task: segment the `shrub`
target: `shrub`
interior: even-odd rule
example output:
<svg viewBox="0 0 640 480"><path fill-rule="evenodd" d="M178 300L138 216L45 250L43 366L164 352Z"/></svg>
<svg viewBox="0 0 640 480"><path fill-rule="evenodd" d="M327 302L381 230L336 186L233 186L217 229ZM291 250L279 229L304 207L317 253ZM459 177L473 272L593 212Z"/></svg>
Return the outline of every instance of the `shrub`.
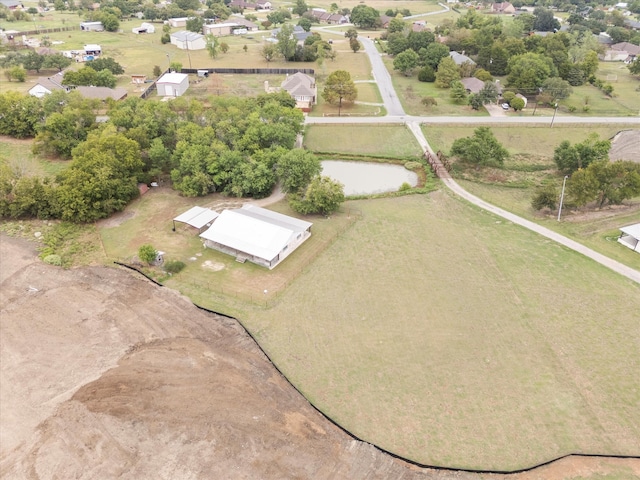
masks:
<svg viewBox="0 0 640 480"><path fill-rule="evenodd" d="M155 259L158 253L156 249L150 244L145 244L140 247L138 251L138 256L141 261L151 264Z"/></svg>
<svg viewBox="0 0 640 480"><path fill-rule="evenodd" d="M61 255L54 254L50 254L43 258L43 261L48 264L56 266L62 266L62 260L60 256Z"/></svg>
<svg viewBox="0 0 640 480"><path fill-rule="evenodd" d="M164 265L164 270L168 273L172 274L176 274L183 270L184 269L186 265L184 262L176 260L172 260L170 261L166 261Z"/></svg>
<svg viewBox="0 0 640 480"><path fill-rule="evenodd" d="M418 80L421 82L434 82L435 80L435 72L433 68L429 66L425 66L419 70L418 75Z"/></svg>
<svg viewBox="0 0 640 480"><path fill-rule="evenodd" d="M556 187L553 183L546 183L542 185L537 187L535 191L533 196L531 206L536 210L541 210L546 207L552 210L556 209L558 197L558 193Z"/></svg>
<svg viewBox="0 0 640 480"><path fill-rule="evenodd" d="M437 106L437 102L435 98L433 97L427 96L422 98L421 102L425 107L436 106Z"/></svg>
<svg viewBox="0 0 640 480"><path fill-rule="evenodd" d="M422 168L422 164L420 162L414 161L409 161L404 164L404 166L407 170L414 171L419 169Z"/></svg>
<svg viewBox="0 0 640 480"><path fill-rule="evenodd" d="M503 98L506 103L510 103L515 97L515 93L511 91L505 91L502 96L503 96Z"/></svg>
<svg viewBox="0 0 640 480"><path fill-rule="evenodd" d="M403 182L399 189L400 193L401 192L407 191L412 189L412 187L409 183L405 182Z"/></svg>

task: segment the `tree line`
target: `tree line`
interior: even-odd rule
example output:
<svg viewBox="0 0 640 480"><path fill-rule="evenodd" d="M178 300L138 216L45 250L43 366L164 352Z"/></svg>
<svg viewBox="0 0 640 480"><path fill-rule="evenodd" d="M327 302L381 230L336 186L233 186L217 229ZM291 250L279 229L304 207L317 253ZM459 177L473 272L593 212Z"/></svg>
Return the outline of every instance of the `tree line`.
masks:
<svg viewBox="0 0 640 480"><path fill-rule="evenodd" d="M41 99L12 92L0 95L0 133L20 138L34 138L34 152L70 159L69 168L54 178L27 177L3 160L0 172L0 216L5 217L57 218L77 222L94 221L121 210L138 195L138 185L162 178L171 179L174 188L185 196L202 196L215 192L238 197L262 198L269 195L280 180L293 208L303 213L328 213L339 206L344 197L340 185L320 176L320 162L312 153L293 148L297 137L302 131L302 113L294 107L294 101L286 92L260 95L254 98L213 97L205 101L179 98L169 103L130 98L120 102L111 102L107 112L109 121L98 124L95 120L96 103L72 93L56 92Z"/></svg>

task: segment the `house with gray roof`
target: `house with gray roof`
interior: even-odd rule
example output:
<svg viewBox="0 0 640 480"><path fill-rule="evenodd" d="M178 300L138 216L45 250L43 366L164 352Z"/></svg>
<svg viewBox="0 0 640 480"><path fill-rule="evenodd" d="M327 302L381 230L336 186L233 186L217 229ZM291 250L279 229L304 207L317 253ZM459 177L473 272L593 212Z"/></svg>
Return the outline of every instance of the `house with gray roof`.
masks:
<svg viewBox="0 0 640 480"><path fill-rule="evenodd" d="M60 72L49 77L39 77L36 83L28 92L29 94L38 98L41 98L57 90L62 90L66 92L70 92L70 87L61 84L65 72Z"/></svg>
<svg viewBox="0 0 640 480"><path fill-rule="evenodd" d="M471 63L469 64L475 65L476 63L469 57L461 53L455 51L451 51L450 53L449 51L449 56L453 59L456 64L457 65L461 65L466 62Z"/></svg>
<svg viewBox="0 0 640 480"><path fill-rule="evenodd" d="M281 89L287 91L296 101L296 107L305 112L310 112L312 108L317 102L317 86L314 77L300 72L298 72L292 75L288 75L281 85Z"/></svg>

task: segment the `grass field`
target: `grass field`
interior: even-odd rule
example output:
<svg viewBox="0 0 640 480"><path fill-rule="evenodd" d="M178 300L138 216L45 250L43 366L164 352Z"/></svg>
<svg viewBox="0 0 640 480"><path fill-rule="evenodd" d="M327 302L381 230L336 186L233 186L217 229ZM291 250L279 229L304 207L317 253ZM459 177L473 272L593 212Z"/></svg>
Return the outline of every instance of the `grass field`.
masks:
<svg viewBox="0 0 640 480"><path fill-rule="evenodd" d="M472 468L517 469L571 452L636 454L640 433L640 398L637 314L640 309L640 288L577 254L468 205L441 191L430 195L357 202L364 216L334 244L291 286L272 309L248 312L244 322L291 381L318 407L351 432L390 451L423 463Z"/></svg>
<svg viewBox="0 0 640 480"><path fill-rule="evenodd" d="M0 136L0 161L6 161L10 166L26 175L36 176L54 176L68 167L69 162L58 160L51 160L32 154L32 140L20 140L4 136Z"/></svg>
<svg viewBox="0 0 640 480"><path fill-rule="evenodd" d="M569 139L573 143L583 141L590 133L597 133L602 138L612 138L621 128L613 126L593 126L588 128L566 127L514 127L492 127L495 136L509 151L513 156L502 169L454 169L454 175L464 188L483 199L500 207L548 227L633 268L640 269L640 256L614 241L620 234L619 227L637 222L640 217L640 199L629 200L622 206L615 206L599 211L574 210L564 208L564 221L557 223L556 212L542 214L532 209L531 202L535 187L544 179L554 179L560 189L562 178L557 173L552 153L562 140ZM423 127L425 134L433 149L448 152L454 139L472 135L474 127L443 127L434 125Z"/></svg>
<svg viewBox="0 0 640 480"><path fill-rule="evenodd" d="M366 125L306 125L304 144L307 149L318 152L336 152L340 153L403 158L420 156L421 150L415 138L404 126L390 125L379 125L374 128Z"/></svg>

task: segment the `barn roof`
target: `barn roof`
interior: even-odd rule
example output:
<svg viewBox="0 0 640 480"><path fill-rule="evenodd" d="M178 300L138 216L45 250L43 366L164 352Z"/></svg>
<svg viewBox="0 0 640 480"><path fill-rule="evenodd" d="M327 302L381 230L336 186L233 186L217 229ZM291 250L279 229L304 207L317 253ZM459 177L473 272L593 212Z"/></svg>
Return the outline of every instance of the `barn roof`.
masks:
<svg viewBox="0 0 640 480"><path fill-rule="evenodd" d="M199 236L205 239L232 248L238 251L270 261L278 255L291 240L293 236L305 231L311 227L311 223L251 205L246 205L239 209L224 210L209 229Z"/></svg>
<svg viewBox="0 0 640 480"><path fill-rule="evenodd" d="M197 206L194 206L186 212L174 218L174 221L185 223L199 230L216 219L219 215L218 213L210 209Z"/></svg>
<svg viewBox="0 0 640 480"><path fill-rule="evenodd" d="M635 224L624 227L621 227L620 230L621 231L626 234L631 236L636 239L640 240L640 223L636 224Z"/></svg>

